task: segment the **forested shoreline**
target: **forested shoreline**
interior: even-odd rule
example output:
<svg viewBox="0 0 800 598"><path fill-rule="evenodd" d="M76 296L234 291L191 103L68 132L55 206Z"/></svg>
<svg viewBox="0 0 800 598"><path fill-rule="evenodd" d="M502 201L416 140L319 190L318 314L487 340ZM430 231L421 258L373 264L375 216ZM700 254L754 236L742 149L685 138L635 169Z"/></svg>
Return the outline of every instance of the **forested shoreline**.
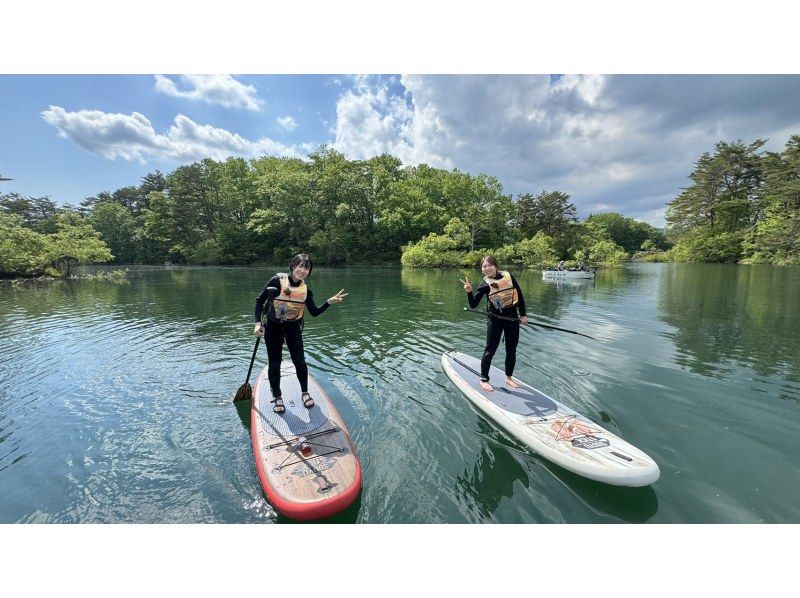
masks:
<svg viewBox="0 0 800 598"><path fill-rule="evenodd" d="M79 206L58 206L48 197L25 197L13 192L0 195L0 276L69 276L74 265L84 263L225 265L284 262L300 250L311 253L317 263L331 265L401 263L405 267L473 266L484 252L494 252L503 263L536 268L555 264L559 260L584 260L593 265L612 266L631 258L652 261L689 261L800 264L800 136L794 135L782 153L760 151L766 141L718 143L713 154L702 154L689 177L691 184L668 205L666 231L615 213L594 214L579 222L570 195L557 190L508 196L497 178L425 166L403 166L399 159L385 154L366 160L352 160L324 146L304 159L279 157L208 159L179 167L167 175L157 171L144 176L139 184L87 197Z"/></svg>
<svg viewBox="0 0 800 598"><path fill-rule="evenodd" d="M718 142L713 153L704 153L695 164L695 168L689 176L692 184L670 203L666 214L667 230L676 243L667 256L672 261L791 264L800 264L800 135L792 135L782 152L762 152L766 139L759 139L749 144L739 141L732 143Z"/></svg>

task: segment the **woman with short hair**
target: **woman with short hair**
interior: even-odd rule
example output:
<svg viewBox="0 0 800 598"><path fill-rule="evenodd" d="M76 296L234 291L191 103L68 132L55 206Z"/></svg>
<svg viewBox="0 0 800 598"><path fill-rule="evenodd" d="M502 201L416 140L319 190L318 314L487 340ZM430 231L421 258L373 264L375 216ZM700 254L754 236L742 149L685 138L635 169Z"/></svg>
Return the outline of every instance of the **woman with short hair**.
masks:
<svg viewBox="0 0 800 598"><path fill-rule="evenodd" d="M268 355L268 376L274 404L273 410L280 414L285 412L280 385L280 367L282 359L282 349L285 340L291 357L301 389L303 405L310 410L315 404L308 391L308 369L305 360L302 336L304 314L306 308L312 317L320 316L332 303L340 303L347 294L343 289L318 307L314 303L312 291L305 282L312 272L313 266L308 254L302 253L295 256L289 263L288 273L278 273L269 280L255 301L255 322L254 335L264 336ZM265 327L261 322L265 306L267 315Z"/></svg>

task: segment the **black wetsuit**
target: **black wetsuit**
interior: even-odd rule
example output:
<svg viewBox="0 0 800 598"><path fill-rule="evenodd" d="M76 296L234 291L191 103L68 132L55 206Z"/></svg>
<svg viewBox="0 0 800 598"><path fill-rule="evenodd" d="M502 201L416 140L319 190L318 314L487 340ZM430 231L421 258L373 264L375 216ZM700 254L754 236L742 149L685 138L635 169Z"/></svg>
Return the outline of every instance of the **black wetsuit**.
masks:
<svg viewBox="0 0 800 598"><path fill-rule="evenodd" d="M505 375L512 376L516 361L516 349L518 344L520 332L520 321L511 321L489 316L487 324L487 337L486 344L481 361L481 379L488 382L491 362L501 340L501 336L505 333L505 346L506 350L505 367ZM526 315L524 297L516 279L510 275L518 296L518 303L514 306L498 309L488 301L489 287L484 279L475 291L467 294L470 307L474 309L479 305L483 296L487 296L488 313L510 317L515 319ZM494 279L499 281L501 277L498 271Z"/></svg>
<svg viewBox="0 0 800 598"><path fill-rule="evenodd" d="M303 393L308 391L308 369L305 361L302 337L303 318L282 323L275 315L273 303L275 292L269 298L264 336L268 355L268 377L273 397L281 397L280 380L280 366L282 358L282 347L285 340ZM274 276L267 283L256 300L254 317L256 323L260 322L269 293L268 288L273 287L280 290L281 286L278 276ZM326 300L319 308L314 304L312 291L307 286L307 294L305 302L305 308L312 317L316 317L325 311L330 305ZM289 275L289 283L293 288L300 285Z"/></svg>

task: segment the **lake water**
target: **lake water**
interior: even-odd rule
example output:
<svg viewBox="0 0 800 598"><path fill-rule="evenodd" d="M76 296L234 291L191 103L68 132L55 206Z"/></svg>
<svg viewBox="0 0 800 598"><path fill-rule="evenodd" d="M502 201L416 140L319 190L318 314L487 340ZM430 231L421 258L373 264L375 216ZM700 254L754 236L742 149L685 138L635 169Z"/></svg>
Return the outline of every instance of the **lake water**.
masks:
<svg viewBox="0 0 800 598"><path fill-rule="evenodd" d="M517 272L532 319L597 336L597 342L557 331L523 330L515 375L599 423L648 453L660 465L661 477L651 488L617 488L586 480L539 457L480 417L440 369L441 353L452 349L479 356L484 342L485 318L462 311L466 303L457 271L408 271L397 268L315 269L309 281L318 303L344 287L350 296L318 318L307 317L304 338L310 371L325 388L348 426L363 464L364 490L356 503L331 521L372 523L511 522L519 523L664 522L800 522L800 268L696 264L637 264L599 272L595 281L560 284L544 282L537 271ZM253 346L253 301L274 268L130 268L127 284L96 280L0 283L0 522L173 522L282 523L261 491L250 445L248 413L230 402L244 380ZM262 345L256 362L262 367L267 354ZM493 363L502 367L502 346Z"/></svg>

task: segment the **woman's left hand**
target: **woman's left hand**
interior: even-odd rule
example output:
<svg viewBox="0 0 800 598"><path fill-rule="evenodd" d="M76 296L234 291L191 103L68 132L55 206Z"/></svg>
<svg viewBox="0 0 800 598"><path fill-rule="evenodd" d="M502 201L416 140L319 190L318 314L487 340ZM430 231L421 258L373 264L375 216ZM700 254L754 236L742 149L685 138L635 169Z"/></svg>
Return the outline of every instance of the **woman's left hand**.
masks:
<svg viewBox="0 0 800 598"><path fill-rule="evenodd" d="M529 322L527 316L521 316L520 319L520 323L524 325L527 325Z"/></svg>
<svg viewBox="0 0 800 598"><path fill-rule="evenodd" d="M329 304L338 303L342 302L344 297L348 295L348 293L344 293L344 289L342 289L335 295L327 300Z"/></svg>

